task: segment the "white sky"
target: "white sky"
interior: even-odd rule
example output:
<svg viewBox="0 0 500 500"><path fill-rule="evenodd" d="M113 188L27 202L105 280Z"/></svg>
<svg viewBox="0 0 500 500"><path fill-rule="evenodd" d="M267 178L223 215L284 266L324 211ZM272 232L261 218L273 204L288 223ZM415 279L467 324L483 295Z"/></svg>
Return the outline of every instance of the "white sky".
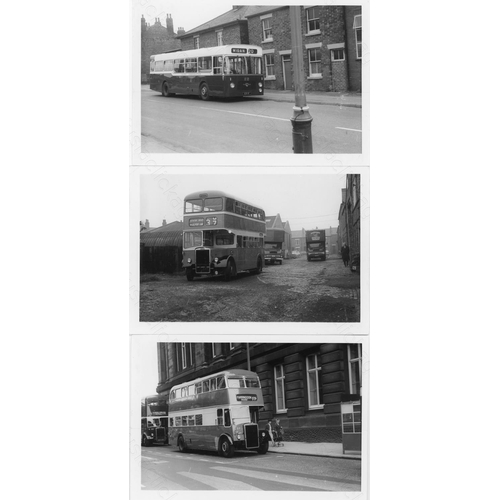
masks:
<svg viewBox="0 0 500 500"><path fill-rule="evenodd" d="M283 222L289 221L292 231L304 229L338 227L338 213L341 201L341 189L345 187L345 175L314 174L310 175L298 174L269 175L255 174L209 174L205 175L187 174L157 175L141 175L140 188L140 220L148 219L151 227L159 227L164 219L169 223L176 220L181 221L184 196L197 191L220 190L264 209L267 217L279 213Z"/></svg>
<svg viewBox="0 0 500 500"><path fill-rule="evenodd" d="M167 0L138 0L140 13L144 15L147 23L154 24L156 17L160 17L162 25L166 26L166 15L171 14L173 21L175 33L181 27L188 31L205 23L232 9L233 3L216 1L215 2L199 1L176 2Z"/></svg>

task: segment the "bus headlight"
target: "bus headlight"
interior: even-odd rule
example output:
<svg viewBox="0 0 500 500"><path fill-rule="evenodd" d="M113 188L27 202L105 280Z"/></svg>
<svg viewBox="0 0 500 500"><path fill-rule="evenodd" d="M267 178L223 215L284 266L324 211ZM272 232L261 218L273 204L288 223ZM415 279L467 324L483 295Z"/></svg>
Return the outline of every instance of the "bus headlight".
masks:
<svg viewBox="0 0 500 500"><path fill-rule="evenodd" d="M218 257L215 257L214 260L215 264L218 264L219 262L219 261Z"/></svg>
<svg viewBox="0 0 500 500"><path fill-rule="evenodd" d="M263 85L262 82L259 82L258 85L260 87L264 86Z"/></svg>
<svg viewBox="0 0 500 500"><path fill-rule="evenodd" d="M230 84L230 88L234 89L235 87L235 85L232 81Z"/></svg>
<svg viewBox="0 0 500 500"><path fill-rule="evenodd" d="M191 264L192 263L192 259L190 258L187 259L188 264Z"/></svg>

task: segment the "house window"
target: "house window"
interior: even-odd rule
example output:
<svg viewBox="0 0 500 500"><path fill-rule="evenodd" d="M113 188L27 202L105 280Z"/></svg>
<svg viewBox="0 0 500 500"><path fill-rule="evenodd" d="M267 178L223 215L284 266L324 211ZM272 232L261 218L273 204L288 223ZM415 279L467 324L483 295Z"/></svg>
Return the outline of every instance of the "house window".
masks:
<svg viewBox="0 0 500 500"><path fill-rule="evenodd" d="M198 49L200 48L199 37L200 36L196 36L195 38L194 36L194 49Z"/></svg>
<svg viewBox="0 0 500 500"><path fill-rule="evenodd" d="M222 32L223 31L218 31L216 32L217 42L217 46L221 46L223 45Z"/></svg>
<svg viewBox="0 0 500 500"><path fill-rule="evenodd" d="M272 53L268 54L264 54L265 65L266 71L266 77L268 77L275 76L274 67L274 55L275 54Z"/></svg>
<svg viewBox="0 0 500 500"><path fill-rule="evenodd" d="M177 365L179 370L188 368L193 365L192 356L192 344L188 343L181 343L177 345Z"/></svg>
<svg viewBox="0 0 500 500"><path fill-rule="evenodd" d="M276 412L286 412L285 397L285 374L283 365L277 365L274 370L275 372L275 382L276 404Z"/></svg>
<svg viewBox="0 0 500 500"><path fill-rule="evenodd" d="M272 33L271 22L271 18L267 18L262 20L262 40L265 41L272 41Z"/></svg>
<svg viewBox="0 0 500 500"><path fill-rule="evenodd" d="M322 408L323 406L322 389L320 383L320 379L321 367L319 363L317 355L310 355L306 357L307 380L308 396L309 408L312 409Z"/></svg>
<svg viewBox="0 0 500 500"><path fill-rule="evenodd" d="M341 61L345 60L345 57L344 48L339 48L337 49L333 49L331 52L331 60L334 61Z"/></svg>
<svg viewBox="0 0 500 500"><path fill-rule="evenodd" d="M313 34L320 33L319 11L319 7L313 7L306 10L307 24L307 34Z"/></svg>
<svg viewBox="0 0 500 500"><path fill-rule="evenodd" d="M362 344L348 344L348 357L349 365L348 363L349 373L349 384L350 394L354 394L361 395L362 379L361 380L362 368Z"/></svg>
<svg viewBox="0 0 500 500"><path fill-rule="evenodd" d="M312 48L308 49L309 67L309 76L322 76L321 69L321 48Z"/></svg>
<svg viewBox="0 0 500 500"><path fill-rule="evenodd" d="M362 15L355 15L354 18L353 28L355 33L356 49L356 58L361 60L362 56Z"/></svg>

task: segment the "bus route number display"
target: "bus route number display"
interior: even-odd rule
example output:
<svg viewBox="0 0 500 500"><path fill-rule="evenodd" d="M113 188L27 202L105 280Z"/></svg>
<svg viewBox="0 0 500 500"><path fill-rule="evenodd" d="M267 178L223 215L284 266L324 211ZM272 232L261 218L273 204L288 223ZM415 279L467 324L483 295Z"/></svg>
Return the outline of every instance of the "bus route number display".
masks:
<svg viewBox="0 0 500 500"><path fill-rule="evenodd" d="M236 397L237 401L257 401L257 396L253 394L237 394Z"/></svg>
<svg viewBox="0 0 500 500"><path fill-rule="evenodd" d="M247 49L243 48L232 48L231 51L233 53L245 54L247 53Z"/></svg>
<svg viewBox="0 0 500 500"><path fill-rule="evenodd" d="M189 221L189 226L192 227L212 226L216 226L218 223L218 218L216 217L209 217L205 218L191 218Z"/></svg>

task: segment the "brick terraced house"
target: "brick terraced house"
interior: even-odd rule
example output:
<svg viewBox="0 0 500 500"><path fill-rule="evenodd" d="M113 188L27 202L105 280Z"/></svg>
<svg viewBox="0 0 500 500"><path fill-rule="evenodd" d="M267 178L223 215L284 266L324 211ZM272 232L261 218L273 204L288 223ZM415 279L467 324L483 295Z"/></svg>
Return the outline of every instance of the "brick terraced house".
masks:
<svg viewBox="0 0 500 500"><path fill-rule="evenodd" d="M301 7L301 18L303 45L302 52L306 74L306 91L331 91L336 92L361 91L362 45L362 21L361 6L333 6L323 5ZM178 35L182 50L232 44L248 44L261 46L264 55L265 88L277 90L293 90L293 67L290 26L290 8L286 6L234 6L232 10L187 32Z"/></svg>
<svg viewBox="0 0 500 500"><path fill-rule="evenodd" d="M342 442L347 439L355 439L361 445L362 344L315 344L311 343L291 344L268 343L157 343L159 382L157 388L157 394L167 395L174 385L229 369L250 369L258 374L262 387L265 407L260 413L259 427L263 429L269 419L279 418L284 429L286 441L319 442ZM354 401L354 413L345 415L345 404ZM248 364L248 354L250 359L250 368Z"/></svg>

